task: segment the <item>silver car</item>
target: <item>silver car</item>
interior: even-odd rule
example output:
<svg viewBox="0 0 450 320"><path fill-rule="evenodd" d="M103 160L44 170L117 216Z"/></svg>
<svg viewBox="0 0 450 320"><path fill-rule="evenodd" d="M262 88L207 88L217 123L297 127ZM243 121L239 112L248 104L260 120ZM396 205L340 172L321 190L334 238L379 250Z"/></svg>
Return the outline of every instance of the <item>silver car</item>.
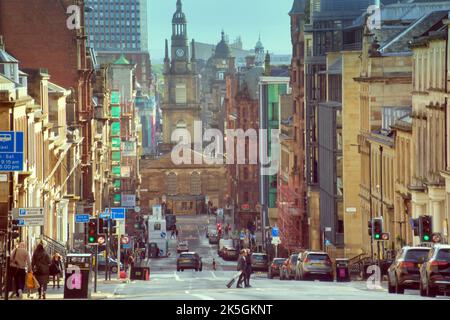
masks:
<svg viewBox="0 0 450 320"><path fill-rule="evenodd" d="M296 280L321 279L329 281L333 281L334 279L333 264L329 256L326 252L304 251L298 258L296 271L295 278Z"/></svg>

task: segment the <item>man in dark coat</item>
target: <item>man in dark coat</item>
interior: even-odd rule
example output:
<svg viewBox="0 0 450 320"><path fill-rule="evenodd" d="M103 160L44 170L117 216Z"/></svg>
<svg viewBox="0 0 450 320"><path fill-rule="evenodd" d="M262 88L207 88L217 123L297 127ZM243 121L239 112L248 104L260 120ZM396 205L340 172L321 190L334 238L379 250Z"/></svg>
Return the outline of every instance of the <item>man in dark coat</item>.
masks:
<svg viewBox="0 0 450 320"><path fill-rule="evenodd" d="M241 283L246 280L246 257L245 259L246 251L242 249L241 254L238 260L237 270L241 272L237 284L236 288L242 288Z"/></svg>
<svg viewBox="0 0 450 320"><path fill-rule="evenodd" d="M250 282L250 277L252 273L251 258L251 253L249 249L246 249L245 262L246 263L245 268L245 287L247 288L251 287Z"/></svg>
<svg viewBox="0 0 450 320"><path fill-rule="evenodd" d="M48 254L44 248L42 241L38 245L33 255L32 260L32 265L33 271L40 285L38 291L39 295L39 299L46 299L47 285L49 281L49 269L51 262L51 260Z"/></svg>

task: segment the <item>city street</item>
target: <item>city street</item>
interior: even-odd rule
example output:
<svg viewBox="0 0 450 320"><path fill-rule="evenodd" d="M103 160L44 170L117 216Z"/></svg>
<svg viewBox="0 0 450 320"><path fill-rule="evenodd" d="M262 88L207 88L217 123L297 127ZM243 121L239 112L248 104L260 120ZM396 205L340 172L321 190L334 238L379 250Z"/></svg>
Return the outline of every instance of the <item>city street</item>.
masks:
<svg viewBox="0 0 450 320"><path fill-rule="evenodd" d="M208 219L205 215L197 217L178 217L179 239L188 241L190 251L195 251L199 253L204 264L202 273L187 269L183 272L176 272L176 240L170 240L171 255L167 258L152 259L150 281L134 281L127 283L113 281L109 283L99 282L98 294L93 295L93 299L142 300L414 300L431 299L421 297L417 291L411 290L406 290L404 295L388 294L385 281L382 289L369 290L365 281L354 281L347 283L308 281L280 281L279 278L268 279L266 273L258 272L253 275L251 281L252 288L245 288L239 289L234 286L228 290L225 285L236 272L236 261L224 261L217 256L217 245L210 245L205 235L205 231ZM62 289L58 294L50 289L48 299L62 299ZM211 264L213 257L217 263L217 270L213 272ZM448 297L439 296L433 299L448 299ZM98 279L103 278L102 273ZM215 224L215 218L211 221Z"/></svg>

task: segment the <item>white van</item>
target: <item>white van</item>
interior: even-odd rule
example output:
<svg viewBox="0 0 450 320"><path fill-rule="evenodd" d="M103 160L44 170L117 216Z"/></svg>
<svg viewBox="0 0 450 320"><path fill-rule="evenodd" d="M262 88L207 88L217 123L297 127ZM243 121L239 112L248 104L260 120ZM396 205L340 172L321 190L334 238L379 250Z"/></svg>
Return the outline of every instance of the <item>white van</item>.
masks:
<svg viewBox="0 0 450 320"><path fill-rule="evenodd" d="M234 244L233 239L221 239L219 240L218 251L218 255L221 256L221 249L223 249L225 247L234 247Z"/></svg>

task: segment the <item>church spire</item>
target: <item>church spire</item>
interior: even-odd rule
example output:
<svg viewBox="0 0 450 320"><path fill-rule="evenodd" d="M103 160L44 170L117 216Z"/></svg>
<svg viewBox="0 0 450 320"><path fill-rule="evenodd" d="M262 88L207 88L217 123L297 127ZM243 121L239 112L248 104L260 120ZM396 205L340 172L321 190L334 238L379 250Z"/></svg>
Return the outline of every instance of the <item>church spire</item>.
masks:
<svg viewBox="0 0 450 320"><path fill-rule="evenodd" d="M177 11L180 12L182 11L182 4L181 0L177 0L177 5L176 3Z"/></svg>
<svg viewBox="0 0 450 320"><path fill-rule="evenodd" d="M192 39L192 49L191 60L192 62L196 61L196 56L195 45L195 41L196 40Z"/></svg>

